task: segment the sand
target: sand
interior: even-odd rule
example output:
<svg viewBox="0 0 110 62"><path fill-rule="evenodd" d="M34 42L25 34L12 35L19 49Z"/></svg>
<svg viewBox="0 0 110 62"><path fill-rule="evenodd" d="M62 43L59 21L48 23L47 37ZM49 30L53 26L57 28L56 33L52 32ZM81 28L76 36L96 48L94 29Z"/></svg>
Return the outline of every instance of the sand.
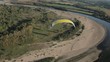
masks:
<svg viewBox="0 0 110 62"><path fill-rule="evenodd" d="M65 60L78 55L85 52L86 51L92 47L100 43L100 42L105 36L106 32L104 28L99 24L94 21L91 21L93 20L86 18L88 17L80 16L80 15L69 12L62 11L56 10L52 10L51 8L51 11L53 11L57 13L58 15L63 16L66 18L68 18L72 19L76 18L80 21L81 21L82 24L84 24L85 28L81 34L80 36L73 38L75 39L68 40L61 42L57 43L56 45L51 47L52 48L46 48L41 50L37 50L28 52L25 54L17 58L15 58L11 60L7 60L4 62L11 62L15 60L17 61L15 62L30 62L41 59L47 57L55 57L56 59L62 56L64 56L64 59L59 60L59 62L64 62Z"/></svg>

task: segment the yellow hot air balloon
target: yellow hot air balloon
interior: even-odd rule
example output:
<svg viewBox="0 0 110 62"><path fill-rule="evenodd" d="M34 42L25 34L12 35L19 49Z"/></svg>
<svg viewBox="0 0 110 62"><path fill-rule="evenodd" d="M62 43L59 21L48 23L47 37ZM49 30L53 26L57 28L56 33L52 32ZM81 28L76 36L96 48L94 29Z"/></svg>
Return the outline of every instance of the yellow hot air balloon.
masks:
<svg viewBox="0 0 110 62"><path fill-rule="evenodd" d="M68 23L72 24L75 28L75 25L71 20L67 19L59 19L61 20L57 20L52 23L52 27L57 24L64 23Z"/></svg>

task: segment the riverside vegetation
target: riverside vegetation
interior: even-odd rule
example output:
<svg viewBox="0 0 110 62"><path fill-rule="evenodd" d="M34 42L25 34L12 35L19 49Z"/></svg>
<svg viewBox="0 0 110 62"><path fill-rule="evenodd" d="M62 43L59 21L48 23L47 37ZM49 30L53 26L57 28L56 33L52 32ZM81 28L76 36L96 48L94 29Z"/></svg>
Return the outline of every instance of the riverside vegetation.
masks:
<svg viewBox="0 0 110 62"><path fill-rule="evenodd" d="M60 40L60 38L64 39L65 40L69 38L70 36L77 35L77 36L80 35L81 32L79 33L76 32L79 31L81 28L83 31L84 27L76 18L74 21L75 25L76 23L76 28L73 27L69 24L67 24L64 28L64 25L58 25L54 27L53 26L50 30L51 25L53 21L54 20L59 19L64 17L59 17L56 13L39 8L33 8L18 6L12 6L0 5L0 59L9 59L9 60L13 57L17 57L27 52L28 51L40 49L44 48L45 46L43 48L43 44L44 45L48 42ZM47 46L49 46L48 43Z"/></svg>
<svg viewBox="0 0 110 62"><path fill-rule="evenodd" d="M110 17L107 13L109 10L103 7L99 7L94 5L94 7L92 4L88 4L79 2L77 3L73 3L67 4L63 2L41 2L37 3L33 3L33 5L41 6L53 8L61 10L74 12L88 15L96 17L107 21L108 22L110 22ZM108 7L107 8L109 7L106 5L104 5ZM101 4L101 6L102 6L102 5Z"/></svg>

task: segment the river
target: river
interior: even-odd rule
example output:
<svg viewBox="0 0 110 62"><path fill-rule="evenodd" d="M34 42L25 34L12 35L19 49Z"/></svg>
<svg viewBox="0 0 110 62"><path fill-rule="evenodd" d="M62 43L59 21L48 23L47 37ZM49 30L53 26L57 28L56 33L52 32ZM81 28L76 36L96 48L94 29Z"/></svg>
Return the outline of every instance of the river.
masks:
<svg viewBox="0 0 110 62"><path fill-rule="evenodd" d="M87 17L87 18L91 19L96 22L99 23L101 25L106 29L106 37L101 41L99 45L97 45L97 48L103 51L106 50L107 48L110 47L110 23L107 22L103 20L94 17L92 16L89 16L89 15L84 15L85 14L75 13L75 14L79 14L79 15ZM19 6L31 7L31 8L37 8L37 6L30 6L30 5L19 5ZM2 3L4 4L2 1L0 4L2 4ZM8 5L13 5L13 4L8 4ZM70 12L68 11L68 12ZM47 8L46 8L47 9ZM50 8L49 8L50 9ZM73 12L74 13L74 12Z"/></svg>

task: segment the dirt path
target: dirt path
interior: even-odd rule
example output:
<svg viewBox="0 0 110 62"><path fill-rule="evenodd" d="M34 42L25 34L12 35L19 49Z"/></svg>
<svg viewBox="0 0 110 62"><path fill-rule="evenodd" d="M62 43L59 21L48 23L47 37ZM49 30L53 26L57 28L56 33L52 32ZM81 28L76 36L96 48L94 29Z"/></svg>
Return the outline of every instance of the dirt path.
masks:
<svg viewBox="0 0 110 62"><path fill-rule="evenodd" d="M57 58L61 56L67 56L66 60L67 58L68 60L68 58L76 56L86 51L91 48L91 47L95 45L105 37L105 33L106 33L104 28L100 25L93 21L85 17L75 14L71 13L72 12L67 12L55 10L50 10L56 12L57 14L66 17L64 18L68 18L72 19L76 18L81 21L82 24L84 24L85 28L80 36L79 36L74 39L66 41L61 42L54 46L53 47L40 50L32 51L25 54L17 58L13 59L9 61L9 60L4 61L7 62L11 62L16 60L16 62L32 62L32 61L41 59L47 57L53 57ZM58 62L62 62L65 60L63 59L60 61Z"/></svg>

